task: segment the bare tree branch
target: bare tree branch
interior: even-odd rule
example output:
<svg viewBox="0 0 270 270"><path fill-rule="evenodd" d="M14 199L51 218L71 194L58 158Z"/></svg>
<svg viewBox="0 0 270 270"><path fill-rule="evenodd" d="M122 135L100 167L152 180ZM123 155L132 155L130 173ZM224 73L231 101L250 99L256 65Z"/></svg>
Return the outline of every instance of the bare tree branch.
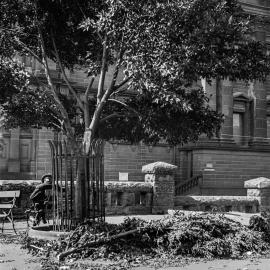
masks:
<svg viewBox="0 0 270 270"><path fill-rule="evenodd" d="M87 98L91 89L96 76L91 76L91 78L88 85L86 90L85 93L85 98Z"/></svg>
<svg viewBox="0 0 270 270"><path fill-rule="evenodd" d="M133 108L132 108L125 103L119 100L115 99L108 99L108 101L116 102L117 103L123 106L128 110L133 112L138 116L142 115L138 112L138 111Z"/></svg>
<svg viewBox="0 0 270 270"><path fill-rule="evenodd" d="M59 98L56 92L56 90L53 84L49 69L47 57L45 49L45 45L41 30L37 18L36 19L36 23L39 35L41 48L42 54L42 61L44 65L45 69L46 76L48 83L55 101L59 107L59 109L62 115L66 128L68 135L72 137L74 136L72 127L69 119L68 114L65 108ZM36 10L37 8L37 2L36 4Z"/></svg>
<svg viewBox="0 0 270 270"><path fill-rule="evenodd" d="M126 89L119 89L124 85L130 80L131 80L132 76L131 76L129 77L128 77L122 81L122 82L115 86L114 85L114 89L111 95L111 96L113 95L117 95L118 93L126 91Z"/></svg>
<svg viewBox="0 0 270 270"><path fill-rule="evenodd" d="M103 108L111 94L114 88L119 71L120 66L122 62L124 51L123 47L121 47L120 50L117 62L116 63L113 74L113 77L110 85L107 89L103 95L103 89L104 85L103 84L101 89L100 86L98 90L97 102L97 106L95 111L94 112L91 122L89 126L89 133L91 135L87 138L91 141L94 138L96 130L100 121L100 118ZM105 48L104 46L103 53L107 52L106 43L108 42L104 42ZM104 78L100 81L104 83L105 77L105 72L104 74ZM104 65L104 68L103 73L105 70L106 66ZM103 61L102 65L106 62L104 61ZM102 55L106 56L106 54ZM103 60L107 60L105 59L107 58L103 59Z"/></svg>
<svg viewBox="0 0 270 270"><path fill-rule="evenodd" d="M99 81L98 88L97 99L97 103L98 105L101 101L104 89L104 84L106 72L107 64L107 35L105 35L105 38L103 44L102 64L100 76Z"/></svg>
<svg viewBox="0 0 270 270"><path fill-rule="evenodd" d="M105 121L115 117L125 117L125 115L120 114L116 113L112 113L114 114L111 114L101 119L100 118L100 123L106 122Z"/></svg>
<svg viewBox="0 0 270 270"><path fill-rule="evenodd" d="M41 58L33 51L28 47L27 46L26 44L21 41L17 38L15 36L15 41L20 45L32 55L39 63L45 66Z"/></svg>
<svg viewBox="0 0 270 270"><path fill-rule="evenodd" d="M50 124L61 130L62 128L62 124L61 126L56 124L57 123L51 122L48 123Z"/></svg>
<svg viewBox="0 0 270 270"><path fill-rule="evenodd" d="M92 76L90 80L84 95L84 117L85 129L87 129L89 127L90 123L90 106L88 98L88 96L92 86L95 79L95 76Z"/></svg>
<svg viewBox="0 0 270 270"><path fill-rule="evenodd" d="M58 52L55 41L54 37L52 32L51 31L51 36L56 58L62 74L63 74L64 81L65 81L68 87L68 88L76 100L78 104L78 105L83 112L84 109L83 104L73 87L71 85L67 77Z"/></svg>

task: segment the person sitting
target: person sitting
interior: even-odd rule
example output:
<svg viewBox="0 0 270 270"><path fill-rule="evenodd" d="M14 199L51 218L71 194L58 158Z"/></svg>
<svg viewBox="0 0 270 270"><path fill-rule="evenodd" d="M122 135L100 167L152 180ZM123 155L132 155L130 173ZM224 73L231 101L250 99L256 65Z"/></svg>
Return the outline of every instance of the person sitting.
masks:
<svg viewBox="0 0 270 270"><path fill-rule="evenodd" d="M46 202L47 204L49 198L46 194L46 191L52 189L52 175L50 174L45 174L44 176L43 174L41 181L42 182L39 186L38 184L35 189L30 196L30 200L32 200L36 214L35 219L33 226L35 226L39 224L41 219L45 225L47 222L45 216L45 210Z"/></svg>

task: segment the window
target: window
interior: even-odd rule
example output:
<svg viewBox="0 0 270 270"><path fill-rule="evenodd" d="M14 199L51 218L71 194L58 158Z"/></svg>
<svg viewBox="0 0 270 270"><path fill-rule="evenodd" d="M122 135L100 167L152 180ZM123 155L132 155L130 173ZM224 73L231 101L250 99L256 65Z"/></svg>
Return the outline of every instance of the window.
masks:
<svg viewBox="0 0 270 270"><path fill-rule="evenodd" d="M237 92L233 94L234 99L233 108L233 137L236 144L241 145L247 145L249 140L249 136L251 135L252 124L250 121L251 117L250 104L251 100L249 98L246 94L239 92Z"/></svg>
<svg viewBox="0 0 270 270"><path fill-rule="evenodd" d="M243 144L244 134L244 128L243 113L233 113L233 132L234 140L236 144Z"/></svg>

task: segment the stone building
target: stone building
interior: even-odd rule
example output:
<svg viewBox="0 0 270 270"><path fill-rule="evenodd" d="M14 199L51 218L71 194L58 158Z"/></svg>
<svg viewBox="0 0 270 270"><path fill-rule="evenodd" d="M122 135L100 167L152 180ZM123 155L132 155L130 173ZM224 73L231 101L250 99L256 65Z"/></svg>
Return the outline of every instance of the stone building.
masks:
<svg viewBox="0 0 270 270"><path fill-rule="evenodd" d="M188 194L199 192L206 195L241 195L245 193L243 181L261 176L270 178L270 79L263 83L247 84L240 82L233 83L229 81L223 81L221 94L217 94L215 82L210 86L202 82L203 86L211 97L210 104L225 115L225 119L219 139L215 138L210 140L203 138L196 144L185 145L184 147L170 147L164 143L154 147L140 144L135 145L112 143L105 143L105 180L116 181L122 180L127 181L143 181L141 166L156 161L163 161L178 165L177 180L177 185L202 174L202 181L189 186ZM42 129L24 130L20 128L8 131L0 129L0 180L11 179L39 179L42 174L51 170L50 151L47 139L53 139L55 135L50 130ZM244 9L251 13L264 15L270 17L270 0L241 0ZM44 72L36 61L30 58L23 59L30 72L43 79ZM85 74L81 72L68 73L68 75L73 84L79 87L86 85ZM55 64L51 63L54 77L59 83L59 91L68 95L68 90L58 72ZM270 26L268 27L259 27L254 35L261 40L270 41ZM198 190L195 185L201 186Z"/></svg>

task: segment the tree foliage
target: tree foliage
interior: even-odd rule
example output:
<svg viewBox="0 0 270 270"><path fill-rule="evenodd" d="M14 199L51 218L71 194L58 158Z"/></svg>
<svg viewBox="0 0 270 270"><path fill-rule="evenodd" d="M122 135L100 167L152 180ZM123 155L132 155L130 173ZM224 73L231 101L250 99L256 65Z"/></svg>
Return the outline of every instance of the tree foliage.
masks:
<svg viewBox="0 0 270 270"><path fill-rule="evenodd" d="M44 66L48 83L47 90L41 93L39 89L23 90L5 106L6 118L6 127L11 123L20 125L56 127L60 125L65 133L71 138L88 130L84 140L91 140L96 137L155 143L162 138L172 144L184 143L197 140L202 133L212 136L220 127L222 116L207 105L208 99L202 88L193 83L204 77L210 84L213 78L250 81L255 80L263 80L269 72L269 58L265 45L250 38L253 25L250 19L236 0L180 0L164 1L120 0L92 1L80 0L76 1L44 0L29 1L15 0L4 0L0 9L3 17L0 28L0 33L4 46L15 53L32 55ZM63 98L58 92L48 64L48 58L57 63L62 77L70 92L70 98ZM66 70L86 69L89 81L89 85L83 92L70 83ZM14 121L23 114L34 115L34 121ZM93 89L94 81L98 82L98 87ZM32 106L22 106L23 102ZM109 84L104 83L109 77Z"/></svg>
<svg viewBox="0 0 270 270"><path fill-rule="evenodd" d="M27 73L19 62L11 60L5 59L1 59L0 62L0 104L1 104L10 100L13 95L18 93L22 90L25 90L28 84L29 77Z"/></svg>

